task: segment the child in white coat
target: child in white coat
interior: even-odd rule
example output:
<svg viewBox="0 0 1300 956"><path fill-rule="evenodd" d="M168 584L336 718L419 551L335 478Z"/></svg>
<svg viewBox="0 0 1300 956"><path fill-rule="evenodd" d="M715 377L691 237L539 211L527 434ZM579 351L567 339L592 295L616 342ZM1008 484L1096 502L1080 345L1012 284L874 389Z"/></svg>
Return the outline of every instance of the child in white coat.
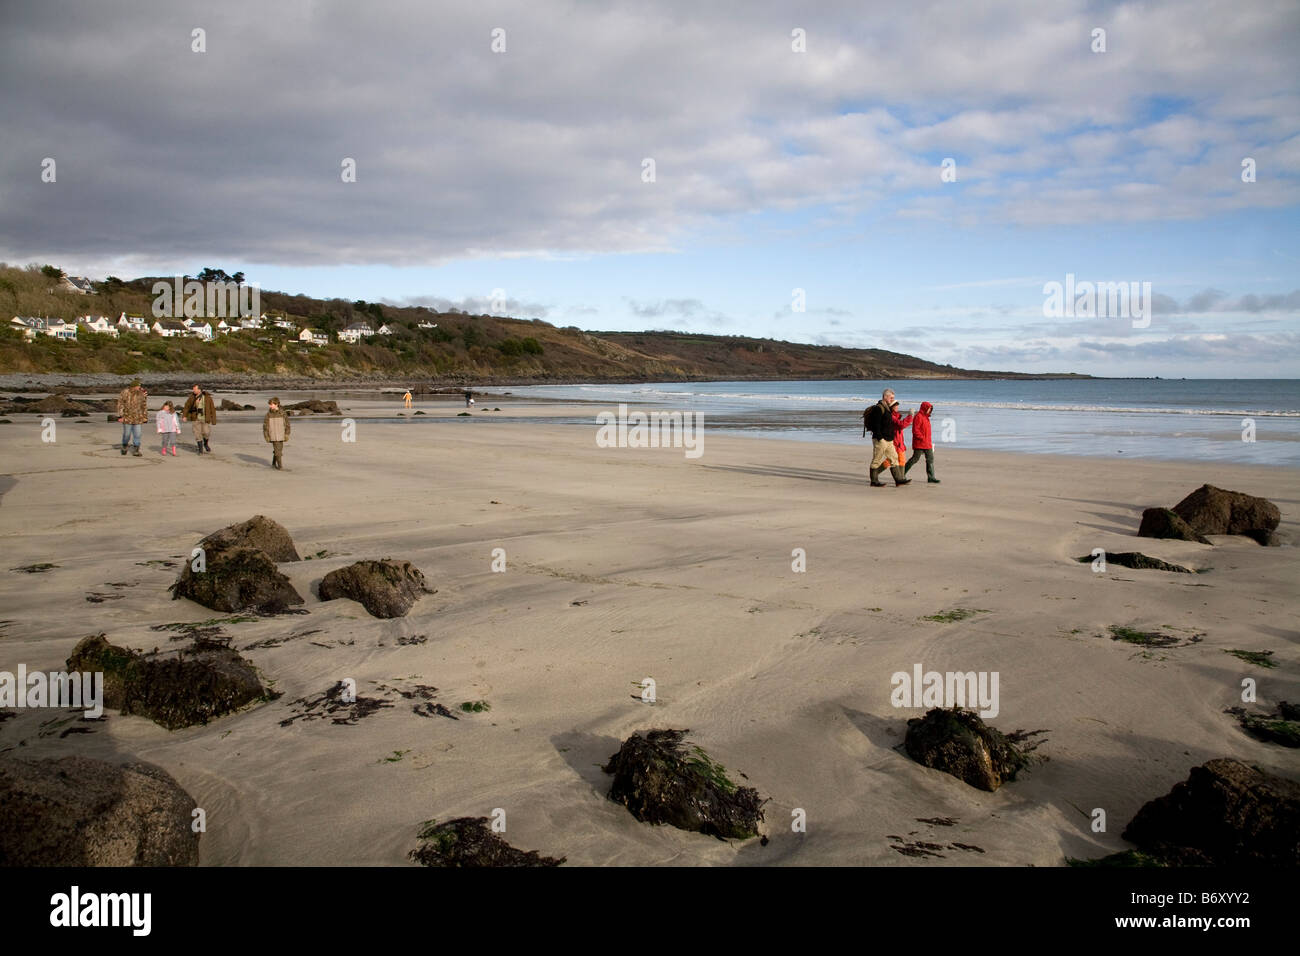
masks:
<svg viewBox="0 0 1300 956"><path fill-rule="evenodd" d="M165 456L169 453L173 456L177 456L176 445L176 438L181 431L179 415L175 410L172 402L168 401L163 404L156 417L157 430L161 437L162 445L161 453Z"/></svg>

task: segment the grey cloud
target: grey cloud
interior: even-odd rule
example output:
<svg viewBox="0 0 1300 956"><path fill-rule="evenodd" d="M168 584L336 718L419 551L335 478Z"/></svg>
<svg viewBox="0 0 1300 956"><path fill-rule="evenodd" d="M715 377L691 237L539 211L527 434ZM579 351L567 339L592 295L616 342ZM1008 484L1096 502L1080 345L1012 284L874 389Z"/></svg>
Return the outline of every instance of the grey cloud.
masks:
<svg viewBox="0 0 1300 956"><path fill-rule="evenodd" d="M1218 360L1293 362L1300 360L1300 333L1278 333L1270 335L1238 334L1212 337L1182 336L1161 340L1136 343L1079 342L1076 355L1121 359L1197 361Z"/></svg>
<svg viewBox="0 0 1300 956"><path fill-rule="evenodd" d="M1158 294L1153 294L1154 310L1157 314L1209 313L1214 314L1276 312L1300 312L1300 288L1287 293L1272 293L1264 294L1248 293L1232 299L1228 293L1216 289L1208 288L1189 297L1181 306L1174 300Z"/></svg>
<svg viewBox="0 0 1300 956"><path fill-rule="evenodd" d="M461 258L577 252L663 251L694 229L756 210L832 208L878 212L881 198L945 219L949 208L927 196L934 174L928 153L942 144L971 159L962 170L1000 161L1007 172L979 182L989 190L960 209L961 222L1095 223L1100 208L1128 220L1202 217L1215 209L1282 208L1300 198L1300 186L1283 163L1247 191L1221 189L1226 152L1187 161L1185 143L1230 143L1245 137L1279 151L1294 129L1208 111L1153 129L1131 170L1091 157L1063 163L1057 155L1080 122L1142 125L1137 113L1149 92L1171 90L1224 102L1273 102L1294 92L1293 44L1300 8L1283 3L1245 19L1229 4L1204 4L1189 28L1181 2L1126 6L1125 42L1108 51L1105 71L1077 51L1095 16L1086 0L1069 0L1047 12L1017 0L975 5L900 4L888 17L863 20L860 4L837 0L797 12L810 40L807 55L790 53L791 7L771 0L518 4L490 8L507 30L507 53L489 51L489 17L475 5L336 0L286 5L250 2L114 5L45 0L38 4L6 4L0 39L0 130L0 257L26 261L39 256L67 265L138 258L167 273L194 260L311 265L366 263L424 266ZM1189 64L1184 43L1192 30L1215 39ZM40 182L40 161L48 155L58 162L57 183ZM190 52L190 29L206 28L208 53ZM641 159L656 159L656 183L641 182ZM357 182L339 179L344 157L356 159ZM875 105L846 113L867 89ZM1041 171L1028 181L1014 170Z"/></svg>
<svg viewBox="0 0 1300 956"><path fill-rule="evenodd" d="M1190 297L1183 308L1188 312L1201 312L1214 311L1214 306L1226 298L1227 294L1219 290L1211 289L1206 289ZM1162 301L1167 297L1161 296Z"/></svg>
<svg viewBox="0 0 1300 956"><path fill-rule="evenodd" d="M641 303L632 299L626 299L630 311L635 315L641 318L655 318L672 315L690 318L703 311L704 305L699 299L674 299L660 300L655 302Z"/></svg>
<svg viewBox="0 0 1300 956"><path fill-rule="evenodd" d="M498 313L515 317L544 318L549 314L549 308L541 304L523 302L517 299L507 297L497 301L488 296L469 296L459 300L454 300L436 296L413 296L391 303L396 306L415 306L426 307L438 312L448 312L453 309L470 314L493 314Z"/></svg>

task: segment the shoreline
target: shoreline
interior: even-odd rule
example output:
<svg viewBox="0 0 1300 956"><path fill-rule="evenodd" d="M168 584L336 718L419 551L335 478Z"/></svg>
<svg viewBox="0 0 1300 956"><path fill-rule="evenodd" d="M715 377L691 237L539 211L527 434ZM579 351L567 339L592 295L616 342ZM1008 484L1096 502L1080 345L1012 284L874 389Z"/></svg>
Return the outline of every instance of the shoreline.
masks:
<svg viewBox="0 0 1300 956"><path fill-rule="evenodd" d="M297 393L279 389L286 405L311 397L337 400L342 414L298 413L291 417L295 427L311 422L338 422L347 417L359 422L414 425L438 422L446 428L450 420L464 424L466 410L459 392L420 395L412 409L403 409L400 394L374 395L373 390L313 389ZM619 402L596 399L554 399L475 390L476 403L467 418L494 421L500 428L522 423L546 423L569 431L589 426L593 437L599 426L596 411L614 409ZM1198 466L1212 478L1228 468L1258 468L1270 473L1298 473L1300 466L1195 457L1157 456L1041 451L1032 442L1009 447L971 447L935 442L939 470L948 455L1010 455L1015 461L1054 460L1104 464L1113 469L1147 465ZM855 434L860 425L855 416L846 416L845 441L827 440L813 429L760 430L726 416L722 425L714 415L712 424L704 428L705 442L716 440L789 444L788 455L793 459L809 457L809 448L824 456L837 449L870 456L870 441ZM226 390L220 397L255 406L248 410L218 410L218 431L226 424L260 423L271 389ZM99 434L108 445L117 439L118 424L105 420L105 413L92 411L85 416L54 419L67 428L79 421L106 429ZM151 420L145 431L148 442L155 406L164 400L183 400L189 388L167 391L160 388L150 394ZM16 426L41 422L46 413L12 410L0 416ZM78 397L101 396L99 400L113 398L113 392L92 389ZM655 406L663 403L653 401L619 400L628 406Z"/></svg>
<svg viewBox="0 0 1300 956"><path fill-rule="evenodd" d="M415 372L408 377L374 376L358 373L356 377L341 377L335 372L328 379L254 372L168 372L116 373L103 372L71 373L0 373L0 392L21 392L35 388L47 390L83 390L95 387L121 387L137 376L146 385L187 388L197 380L217 389L234 390L249 388L289 391L330 389L344 391L359 388L405 388L414 386L446 390L535 386L557 386L652 384L666 382L685 384L706 382L863 381L954 382L1026 381L1139 381L1162 380L1158 377L1112 379L1073 373L1003 375L998 373L976 376L892 376L886 379L865 379L837 377L794 379L783 377L697 377L675 380L622 377L594 380L587 378L539 378L484 375L461 379L433 379Z"/></svg>
<svg viewBox="0 0 1300 956"><path fill-rule="evenodd" d="M422 396L411 410L402 409L400 396L387 400L368 396L347 399L345 390L309 390L313 396L334 396L343 412L339 415L298 412L291 416L295 428L307 423L335 424L346 418L365 423L414 426L438 423L443 427L464 423L465 407L459 393ZM617 403L599 400L560 400L475 391L478 402L467 417L508 427L526 422L530 428L545 424L568 431L590 427L593 438L599 426L595 410L615 408ZM1226 468L1251 468L1273 473L1300 473L1300 465L1209 460L1193 457L1147 457L1035 450L1033 444L1009 448L975 448L937 443L935 449L940 470L947 455L1012 456L1015 461L1056 460L1063 462L1089 462L1115 469L1146 465L1197 466L1218 474ZM854 437L845 441L828 441L810 432L808 437L791 437L791 432L764 432L733 424L705 427L705 444L717 440L767 444L787 444L790 458L808 458L810 448L823 456L837 449L870 457L870 440ZM272 390L227 391L225 397L250 400L253 410L218 410L217 430L225 425L262 422L265 398ZM65 428L79 421L102 428L104 444L113 444L119 435L117 422L106 421L103 412L91 412L82 418L55 418ZM151 394L150 421L145 430L146 445L152 436L154 405L163 400L184 400L186 390L177 389L172 393L160 391ZM40 412L10 411L0 417L15 425L39 423L46 415ZM280 390L287 406L306 396ZM659 404L654 402L627 401L628 406ZM112 397L109 392L90 392L94 395Z"/></svg>

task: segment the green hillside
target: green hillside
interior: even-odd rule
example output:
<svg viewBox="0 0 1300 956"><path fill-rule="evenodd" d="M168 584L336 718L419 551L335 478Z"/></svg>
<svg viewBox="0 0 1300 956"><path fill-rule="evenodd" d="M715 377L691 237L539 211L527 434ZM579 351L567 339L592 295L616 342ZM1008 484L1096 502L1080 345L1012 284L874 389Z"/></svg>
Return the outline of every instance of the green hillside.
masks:
<svg viewBox="0 0 1300 956"><path fill-rule="evenodd" d="M516 384L531 382L685 380L915 378L1040 378L1049 376L958 369L887 350L808 345L768 339L669 332L586 332L541 321L347 301L260 291L261 310L271 316L287 316L299 329L308 326L334 334L353 322L367 321L374 329L385 323L393 330L392 336L373 336L357 344L304 345L291 333L275 328L234 333L209 342L196 339L124 334L118 338L80 331L76 343L41 336L30 342L7 326L12 315L58 317L70 322L82 314L104 315L115 321L120 313L143 315L152 322L153 284L171 277L96 282L96 296L59 290L57 268L0 266L0 313L7 328L0 336L0 373L140 373L144 372L251 373L325 379L354 378ZM418 329L419 323L437 323L437 328Z"/></svg>

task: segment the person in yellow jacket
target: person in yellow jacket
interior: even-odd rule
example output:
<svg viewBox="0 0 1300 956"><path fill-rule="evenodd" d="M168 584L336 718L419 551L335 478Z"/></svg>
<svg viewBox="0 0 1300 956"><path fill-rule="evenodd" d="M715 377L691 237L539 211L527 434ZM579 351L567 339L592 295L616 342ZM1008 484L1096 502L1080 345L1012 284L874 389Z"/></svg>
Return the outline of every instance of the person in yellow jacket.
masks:
<svg viewBox="0 0 1300 956"><path fill-rule="evenodd" d="M411 409L413 404L413 400L411 392L407 390L404 396L405 409Z"/></svg>
<svg viewBox="0 0 1300 956"><path fill-rule="evenodd" d="M268 403L269 409L264 419L263 426L263 432L264 440L273 445L272 467L278 470L282 469L282 452L284 443L289 439L291 428L289 418L282 408L278 397L272 397Z"/></svg>

